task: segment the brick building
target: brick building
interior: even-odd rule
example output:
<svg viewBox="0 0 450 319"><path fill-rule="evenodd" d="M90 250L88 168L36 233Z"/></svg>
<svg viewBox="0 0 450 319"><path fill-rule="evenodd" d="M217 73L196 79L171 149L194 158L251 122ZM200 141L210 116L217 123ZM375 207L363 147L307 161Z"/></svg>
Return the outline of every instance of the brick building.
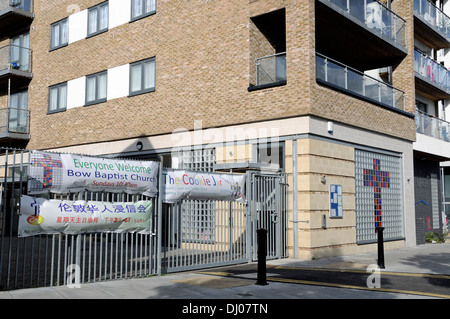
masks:
<svg viewBox="0 0 450 319"><path fill-rule="evenodd" d="M291 257L307 258L376 251L376 225L385 227L386 249L415 245L417 241L414 186L418 160L425 156L433 169L450 156L415 147L416 136L415 103L417 89L429 92L426 81L418 82L414 67L416 36L420 31L423 39L432 38L433 31L421 25L415 11L418 1L258 0L171 0L82 0L76 1L20 0L0 0L0 103L3 107L1 141L3 146L86 154L162 160L165 167L224 170L241 169L254 163L264 163L289 174L288 250ZM342 186L342 204L337 211L330 213L329 195L332 185ZM437 101L449 97L438 92L431 100Z"/></svg>

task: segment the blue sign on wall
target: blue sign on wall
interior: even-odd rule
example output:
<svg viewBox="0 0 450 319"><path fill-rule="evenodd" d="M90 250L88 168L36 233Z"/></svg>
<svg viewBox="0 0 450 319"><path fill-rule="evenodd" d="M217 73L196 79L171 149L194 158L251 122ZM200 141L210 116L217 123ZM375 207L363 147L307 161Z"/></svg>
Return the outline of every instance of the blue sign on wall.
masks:
<svg viewBox="0 0 450 319"><path fill-rule="evenodd" d="M343 217L343 211L342 190L342 185L332 185L334 184L330 185L330 205L329 216L332 217Z"/></svg>

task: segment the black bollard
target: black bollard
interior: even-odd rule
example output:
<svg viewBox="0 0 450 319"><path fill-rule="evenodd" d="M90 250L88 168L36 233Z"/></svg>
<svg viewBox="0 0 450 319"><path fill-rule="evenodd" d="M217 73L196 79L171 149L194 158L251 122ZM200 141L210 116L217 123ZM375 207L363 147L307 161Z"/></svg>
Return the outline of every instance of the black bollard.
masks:
<svg viewBox="0 0 450 319"><path fill-rule="evenodd" d="M265 229L258 229L257 232L257 240L258 248L257 252L258 262L257 281L256 284L259 285L268 285L268 284L266 280L266 260L267 242L266 244L267 230Z"/></svg>
<svg viewBox="0 0 450 319"><path fill-rule="evenodd" d="M378 243L378 265L380 269L385 269L384 250L383 235L384 227L377 227Z"/></svg>

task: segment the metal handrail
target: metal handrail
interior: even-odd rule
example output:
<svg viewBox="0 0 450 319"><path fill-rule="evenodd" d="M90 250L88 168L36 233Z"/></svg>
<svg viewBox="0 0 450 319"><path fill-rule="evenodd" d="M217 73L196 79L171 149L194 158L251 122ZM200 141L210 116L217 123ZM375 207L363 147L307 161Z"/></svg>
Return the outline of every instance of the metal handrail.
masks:
<svg viewBox="0 0 450 319"><path fill-rule="evenodd" d="M450 71L445 67L436 61L432 59L426 54L415 48L414 53L414 68L415 72L428 79L439 87L446 92L450 92Z"/></svg>
<svg viewBox="0 0 450 319"><path fill-rule="evenodd" d="M332 4L343 10L353 17L366 24L369 28L377 31L383 35L388 37L394 41L394 42L406 47L407 40L406 27L406 20L404 19L378 0L358 0L358 2L352 2L349 0L327 0ZM372 24L376 20L369 21L367 12L370 8L375 15L374 4L378 6L381 10L379 17L380 21L376 21L381 25ZM355 3L359 4L363 4L363 8L355 6ZM381 26L388 21L388 25ZM355 7L360 9L356 11ZM384 12L388 12L388 14L383 14Z"/></svg>
<svg viewBox="0 0 450 319"><path fill-rule="evenodd" d="M268 55L261 57L255 59L256 71L256 85L259 85L277 82L281 80L276 78L282 74L283 80L286 80L286 52L279 53ZM281 72L278 68L278 62L280 57L284 59L282 63L282 67ZM264 67L262 61L269 61L269 65ZM261 80L261 73L265 74L266 81ZM270 63L273 59L275 62Z"/></svg>
<svg viewBox="0 0 450 319"><path fill-rule="evenodd" d="M450 37L450 17L443 12L442 10L429 0L414 0L414 14L417 14L419 16L435 29L439 30L444 29L443 31L447 37ZM431 20L435 19L435 26ZM441 28L439 27L439 23L443 27ZM423 3L425 3L425 9ZM426 16L428 13L428 17Z"/></svg>
<svg viewBox="0 0 450 319"><path fill-rule="evenodd" d="M417 133L425 135L436 138L443 141L450 142L450 122L444 120L426 113L416 109L416 131Z"/></svg>
<svg viewBox="0 0 450 319"><path fill-rule="evenodd" d="M32 12L33 12L33 0L0 0L0 11L9 8L18 8L25 11ZM25 5L29 6L29 10L25 9ZM29 3L24 3L27 2Z"/></svg>
<svg viewBox="0 0 450 319"><path fill-rule="evenodd" d="M316 52L316 78L348 92L353 93L376 102L405 111L405 92L389 84L379 80L362 72ZM324 60L324 67L323 74L320 73L320 66L317 58L320 58ZM336 73L329 72L328 68L328 64L330 64L338 70ZM377 87L375 91L373 89L375 84Z"/></svg>
<svg viewBox="0 0 450 319"><path fill-rule="evenodd" d="M8 44L0 47L0 70L13 69L19 69L27 72L31 72L31 64L32 60L31 56L33 51L29 48L24 47L12 44ZM25 70L23 66L18 64L19 60L13 60L13 55L12 50L19 50L19 55L23 55L27 56L25 61L27 62Z"/></svg>
<svg viewBox="0 0 450 319"><path fill-rule="evenodd" d="M11 133L15 133L30 134L30 116L31 112L27 109L6 107L8 108L0 108L0 132ZM11 113L16 113L14 118Z"/></svg>

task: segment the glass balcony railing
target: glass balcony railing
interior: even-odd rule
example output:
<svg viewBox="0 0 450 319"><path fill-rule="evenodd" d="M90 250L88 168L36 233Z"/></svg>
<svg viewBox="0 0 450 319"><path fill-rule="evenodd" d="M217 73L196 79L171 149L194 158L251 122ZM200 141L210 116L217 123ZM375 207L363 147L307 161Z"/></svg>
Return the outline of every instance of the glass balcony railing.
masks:
<svg viewBox="0 0 450 319"><path fill-rule="evenodd" d="M406 21L392 11L386 6L375 0L327 0L343 10L344 10L353 17L367 25L368 28L404 47L406 47Z"/></svg>
<svg viewBox="0 0 450 319"><path fill-rule="evenodd" d="M444 66L428 57L427 55L415 49L414 54L414 66L415 72L426 78L426 79L445 92L450 93L450 71Z"/></svg>
<svg viewBox="0 0 450 319"><path fill-rule="evenodd" d="M0 71L9 69L20 70L26 72L31 72L31 56L32 52L31 49L14 45L6 45L0 48Z"/></svg>
<svg viewBox="0 0 450 319"><path fill-rule="evenodd" d="M29 125L30 115L30 111L26 109L14 108L4 108L0 110L0 136L7 136L13 133L26 134L30 134Z"/></svg>
<svg viewBox="0 0 450 319"><path fill-rule="evenodd" d="M370 101L405 111L405 105L404 92L357 70L351 68L347 66L322 55L316 52L316 79L345 91L352 95L364 98Z"/></svg>
<svg viewBox="0 0 450 319"><path fill-rule="evenodd" d="M414 15L415 15L425 21L430 26L435 30L443 34L447 37L450 37L450 19L444 12L434 5L431 1L427 0L414 0Z"/></svg>
<svg viewBox="0 0 450 319"><path fill-rule="evenodd" d="M286 53L285 52L258 58L255 60L256 66L256 86L264 85L268 85L278 83L286 80Z"/></svg>
<svg viewBox="0 0 450 319"><path fill-rule="evenodd" d="M9 8L13 8L23 10L28 12L32 12L33 4L33 0L0 0L0 12L4 10Z"/></svg>
<svg viewBox="0 0 450 319"><path fill-rule="evenodd" d="M422 134L441 140L448 142L450 142L450 123L448 122L428 114L417 110L416 113L416 132Z"/></svg>

